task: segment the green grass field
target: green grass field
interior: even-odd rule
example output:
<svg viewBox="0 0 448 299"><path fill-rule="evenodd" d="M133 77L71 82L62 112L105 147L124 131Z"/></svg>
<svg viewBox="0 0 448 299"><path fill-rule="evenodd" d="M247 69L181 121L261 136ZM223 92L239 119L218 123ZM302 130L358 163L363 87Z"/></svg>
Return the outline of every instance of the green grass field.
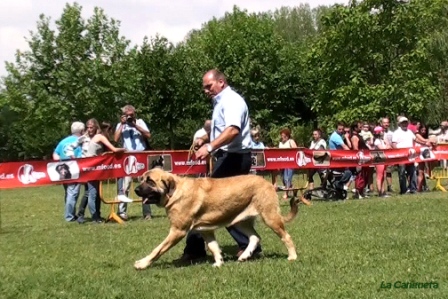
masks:
<svg viewBox="0 0 448 299"><path fill-rule="evenodd" d="M219 269L212 268L212 262L178 268L172 261L181 255L185 241L181 242L146 271L133 270L133 263L147 254L164 239L170 227L162 209L153 207L156 217L151 221L141 220L141 206L133 204L130 211L131 220L123 226L115 223L93 224L64 223L63 218L63 189L59 186L48 187L1 191L0 299L35 298L183 298L375 298L448 298L448 216L448 199L446 193L436 192L383 199L375 198L342 202L314 202L311 207L301 206L298 218L286 226L297 247L299 259L292 263L287 261L286 248L273 232L258 221L257 229L262 237L264 258L246 263L237 263L233 257L236 252L235 243L224 229L219 230L217 237L225 256L225 265ZM396 281L424 283L436 282L439 288L415 289L393 288ZM380 289L382 282L392 284L391 289ZM289 209L287 203L282 201L283 213ZM109 207L103 205L102 214L107 215Z"/></svg>

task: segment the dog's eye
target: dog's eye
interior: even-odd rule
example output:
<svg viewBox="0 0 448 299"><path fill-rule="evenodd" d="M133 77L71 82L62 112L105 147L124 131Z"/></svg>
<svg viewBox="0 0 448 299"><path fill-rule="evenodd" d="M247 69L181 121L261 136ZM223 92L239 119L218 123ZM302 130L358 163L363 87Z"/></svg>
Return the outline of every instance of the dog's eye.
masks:
<svg viewBox="0 0 448 299"><path fill-rule="evenodd" d="M148 179L147 181L148 185L152 187L156 186L156 184L152 179Z"/></svg>

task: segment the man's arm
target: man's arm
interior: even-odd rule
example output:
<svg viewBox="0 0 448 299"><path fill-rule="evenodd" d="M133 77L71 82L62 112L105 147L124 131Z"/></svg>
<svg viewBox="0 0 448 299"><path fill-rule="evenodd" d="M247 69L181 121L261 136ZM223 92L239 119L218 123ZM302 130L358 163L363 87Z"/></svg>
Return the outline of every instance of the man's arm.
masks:
<svg viewBox="0 0 448 299"><path fill-rule="evenodd" d="M143 120L140 120L140 122L136 122L135 125L135 127L144 137L149 139L151 136L151 134L146 124Z"/></svg>
<svg viewBox="0 0 448 299"><path fill-rule="evenodd" d="M238 127L231 125L224 130L217 139L210 143L213 149L217 149L223 146L228 144L239 134L240 130Z"/></svg>

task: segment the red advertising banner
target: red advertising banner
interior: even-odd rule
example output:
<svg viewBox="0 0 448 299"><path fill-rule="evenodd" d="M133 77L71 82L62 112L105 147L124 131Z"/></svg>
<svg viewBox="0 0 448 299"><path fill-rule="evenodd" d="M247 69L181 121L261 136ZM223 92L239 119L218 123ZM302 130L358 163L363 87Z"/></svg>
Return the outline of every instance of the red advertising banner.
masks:
<svg viewBox="0 0 448 299"><path fill-rule="evenodd" d="M188 160L189 151L148 151L146 152L131 152L116 154L108 154L96 157L61 161L29 161L0 163L0 189L6 189L74 182L83 182L128 176L136 177L141 175L147 170L159 165L165 170L180 175L194 175L206 172L206 161ZM426 147L419 147L403 149L353 151L337 150L316 151L303 148L289 149L276 149L256 150L252 151L252 170L273 170L289 168L296 169L353 167L363 166L403 164L448 159L448 143L434 148Z"/></svg>

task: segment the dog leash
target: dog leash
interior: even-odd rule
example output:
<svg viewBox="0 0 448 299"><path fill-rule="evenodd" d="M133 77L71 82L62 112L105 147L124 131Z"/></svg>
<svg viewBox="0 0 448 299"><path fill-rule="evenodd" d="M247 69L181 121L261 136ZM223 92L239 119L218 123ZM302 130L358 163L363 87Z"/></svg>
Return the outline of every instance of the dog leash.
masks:
<svg viewBox="0 0 448 299"><path fill-rule="evenodd" d="M187 161L191 161L192 162L193 160L192 158L194 154L195 154L197 150L195 148L194 141L190 146L188 154ZM213 157L211 154L209 157L209 175L211 175L213 167ZM191 163L190 167L189 167L183 175L186 175L194 165L194 163Z"/></svg>

